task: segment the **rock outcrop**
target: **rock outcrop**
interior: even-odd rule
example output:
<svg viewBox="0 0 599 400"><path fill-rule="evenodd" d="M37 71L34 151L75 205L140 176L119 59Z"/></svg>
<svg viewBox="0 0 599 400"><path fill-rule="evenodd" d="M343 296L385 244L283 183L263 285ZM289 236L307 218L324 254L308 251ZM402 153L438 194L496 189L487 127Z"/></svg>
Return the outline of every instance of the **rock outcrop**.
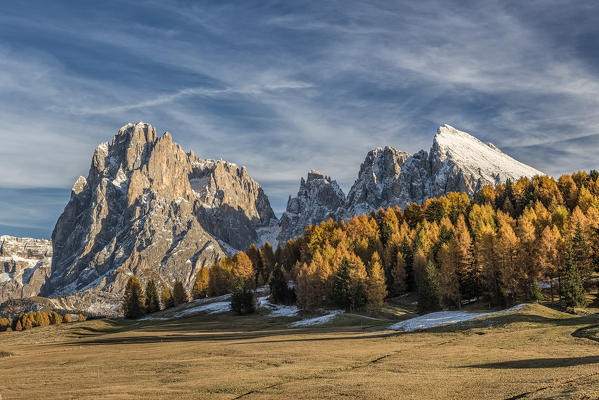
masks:
<svg viewBox="0 0 599 400"><path fill-rule="evenodd" d="M46 295L51 306L97 314L116 314L127 280L134 274L144 283L150 279L171 285L178 279L190 289L197 271L223 256L269 240L275 245L302 234L307 226L317 224L329 218L348 219L353 215L397 205L402 208L413 202L421 203L428 198L456 191L472 194L486 184L496 184L542 173L509 157L491 144L485 144L470 135L446 125L440 127L429 152L422 150L413 155L388 147L372 150L361 165L358 177L346 198L335 181L315 171L310 171L306 180L302 178L297 196L289 199L285 213L278 221L261 186L249 176L245 168L222 160L203 160L191 152L187 153L166 133L160 138L148 123L125 125L111 141L100 144L94 153L88 176L79 178L73 187L70 200L56 224L51 241L0 237L0 301ZM27 302L17 302L10 309L32 306Z"/></svg>
<svg viewBox="0 0 599 400"><path fill-rule="evenodd" d="M367 213L380 207L385 208L395 206L402 208L413 202L422 203L428 198L440 196L453 192L464 192L471 196L484 185L504 183L507 179L516 180L523 176L532 177L543 173L508 156L492 144L486 144L472 136L448 125L444 125L439 128L429 152L422 150L413 155L388 147L375 149L369 152L361 166L357 179L351 188L345 203L341 205L341 196L325 206L316 197L319 192L308 188L308 184L302 180L298 197L289 200L287 208L280 221L279 243L301 234L308 224L317 224L333 215L336 220L348 219L352 216Z"/></svg>
<svg viewBox="0 0 599 400"><path fill-rule="evenodd" d="M149 124L140 123L125 125L111 141L99 145L94 153L91 167L87 178L80 177L73 187L70 200L57 223L52 236L53 255L51 275L40 292L44 296L60 298L65 307L77 308L96 313L114 313L130 275L136 275L144 283L151 278L172 285L175 280L181 280L190 290L196 273L201 267L210 265L225 253L245 248L258 239L258 230L276 218L262 189L247 173L245 169L224 161L204 160L182 150L167 132L160 138Z"/></svg>
<svg viewBox="0 0 599 400"><path fill-rule="evenodd" d="M18 238L10 236L0 236L0 303L13 298L18 298L29 297L37 295L50 274L52 253L52 246L49 240L25 238Z"/></svg>
<svg viewBox="0 0 599 400"><path fill-rule="evenodd" d="M289 197L286 209L279 222L280 232L277 238L279 243L284 243L288 239L301 235L307 226L313 224L317 224L329 218L334 218L339 209L345 205L345 196L336 181L332 180L319 172L313 170L308 173L307 180L301 178L299 190L296 197Z"/></svg>
<svg viewBox="0 0 599 400"><path fill-rule="evenodd" d="M411 154L400 151L388 146L384 148L377 148L369 152L360 167L358 178L352 186L347 198L347 202L344 208L344 213L346 217L367 213L372 209L376 209L381 206L385 207L395 202L401 192L401 188L399 184L399 176L402 170L402 167Z"/></svg>

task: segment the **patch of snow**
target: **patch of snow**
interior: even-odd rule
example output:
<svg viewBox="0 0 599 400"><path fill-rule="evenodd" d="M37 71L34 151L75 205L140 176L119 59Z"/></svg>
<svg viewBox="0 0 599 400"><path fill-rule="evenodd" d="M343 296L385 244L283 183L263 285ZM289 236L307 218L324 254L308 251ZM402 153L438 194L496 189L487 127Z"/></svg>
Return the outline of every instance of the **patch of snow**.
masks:
<svg viewBox="0 0 599 400"><path fill-rule="evenodd" d="M260 248L267 242L275 249L278 245L278 239L277 239L281 232L281 227L276 219L272 219L270 226L260 227L256 230L258 236L258 240L256 246Z"/></svg>
<svg viewBox="0 0 599 400"><path fill-rule="evenodd" d="M214 314L227 312L231 310L230 304L229 300L224 302L216 302L202 305L195 307L189 308L181 311L173 315L173 318L181 318L181 317L201 312L206 312L209 314Z"/></svg>
<svg viewBox="0 0 599 400"><path fill-rule="evenodd" d="M221 240L217 239L217 241L223 250L227 255L232 257L233 256L237 254L240 250L236 249L227 243Z"/></svg>
<svg viewBox="0 0 599 400"><path fill-rule="evenodd" d="M1 273L0 276L0 283L11 281L12 279L9 273Z"/></svg>
<svg viewBox="0 0 599 400"><path fill-rule="evenodd" d="M465 311L444 311L426 314L418 317L399 322L390 326L388 329L409 332L416 331L429 328L455 324L482 317L504 314L517 311L522 309L525 305L521 304L505 310L495 312L483 313L472 313Z"/></svg>
<svg viewBox="0 0 599 400"><path fill-rule="evenodd" d="M338 315L344 312L343 310L333 310L327 314L319 317L310 318L297 321L289 325L291 327L299 327L316 326L326 324L332 320Z"/></svg>
<svg viewBox="0 0 599 400"><path fill-rule="evenodd" d="M272 318L279 317L293 317L297 315L300 311L298 307L294 305L292 306L285 305L273 304L268 301L269 296L258 297L258 303L260 308L264 308L272 311L267 316Z"/></svg>
<svg viewBox="0 0 599 400"><path fill-rule="evenodd" d="M112 184L116 187L123 191L127 189L128 187L128 179L126 175L120 167L117 172L114 180L112 180Z"/></svg>
<svg viewBox="0 0 599 400"><path fill-rule="evenodd" d="M185 308L177 312L171 316L162 317L147 316L139 320L167 320L179 318L190 315L202 312L206 312L209 314L216 314L230 311L230 300L231 294L226 294L221 296L194 300L186 304Z"/></svg>

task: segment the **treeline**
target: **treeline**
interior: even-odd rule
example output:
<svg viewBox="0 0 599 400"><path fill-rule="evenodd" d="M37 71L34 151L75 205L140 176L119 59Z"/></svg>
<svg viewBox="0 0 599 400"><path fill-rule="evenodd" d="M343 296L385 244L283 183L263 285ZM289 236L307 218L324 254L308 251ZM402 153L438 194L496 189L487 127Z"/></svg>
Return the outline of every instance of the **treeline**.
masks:
<svg viewBox="0 0 599 400"><path fill-rule="evenodd" d="M326 221L317 226L309 226L303 235L274 250L268 243L260 249L253 245L247 250L221 260L198 274L196 284L198 296L215 296L234 291L243 282L248 289L266 283L279 288L283 295L273 297L273 301L288 302L295 297L298 305L307 309L331 306L353 309L381 306L385 298L416 291L420 310L428 311L446 307L460 308L464 303L474 299L484 299L492 305L509 305L519 301L542 299L544 291L552 301L558 300L568 307L584 306L587 300L584 283L599 265L599 172L591 171L562 176L557 180L548 176L525 178L495 186L485 186L470 199L465 193L453 193L418 204L414 203L402 210L397 207L354 217L347 222ZM294 290L289 289L286 281L292 281Z"/></svg>
<svg viewBox="0 0 599 400"><path fill-rule="evenodd" d="M28 312L30 313L20 314L15 318L12 321L6 318L0 318L0 331L17 331L28 330L33 328L72 322L71 314L60 314L56 312ZM87 320L83 314L79 314L76 320L80 322Z"/></svg>
<svg viewBox="0 0 599 400"><path fill-rule="evenodd" d="M144 291L137 277L132 276L127 283L122 305L124 315L126 318L135 319L147 314L170 308L189 301L189 297L182 282L176 280L172 293L168 285L164 284L160 295L157 286L154 280L149 280Z"/></svg>

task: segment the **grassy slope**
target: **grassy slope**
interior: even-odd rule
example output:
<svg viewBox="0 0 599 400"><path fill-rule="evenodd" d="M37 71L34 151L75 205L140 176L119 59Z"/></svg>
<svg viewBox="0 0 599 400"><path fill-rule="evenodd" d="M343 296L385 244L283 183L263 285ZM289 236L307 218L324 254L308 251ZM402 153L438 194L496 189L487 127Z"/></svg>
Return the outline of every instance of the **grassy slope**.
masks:
<svg viewBox="0 0 599 400"><path fill-rule="evenodd" d="M104 398L125 399L170 398L176 399L293 398L319 399L324 398L508 398L521 395L525 398L574 398L585 395L598 397L599 369L598 341L572 336L574 332L596 335L597 316L572 316L538 305L530 305L516 314L471 322L461 327L448 327L410 334L381 331L390 324L389 316L402 317L401 305L367 318L357 315L342 315L330 326L288 330L289 319L268 319L261 315L239 317L232 314L201 316L171 321L136 322L101 320L0 334L0 392L2 399L23 398Z"/></svg>

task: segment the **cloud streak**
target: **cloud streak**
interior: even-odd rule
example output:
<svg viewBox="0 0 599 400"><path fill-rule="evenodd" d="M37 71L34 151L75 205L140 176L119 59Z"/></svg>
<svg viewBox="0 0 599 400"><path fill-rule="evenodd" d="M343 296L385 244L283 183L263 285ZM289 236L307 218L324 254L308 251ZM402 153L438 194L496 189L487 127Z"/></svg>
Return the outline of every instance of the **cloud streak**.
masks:
<svg viewBox="0 0 599 400"><path fill-rule="evenodd" d="M161 131L169 130L181 145L206 158L223 158L247 166L250 174L263 184L277 212L284 208L288 194L296 193L300 177L313 167L338 180L347 192L367 151L377 146L391 145L411 153L429 147L436 128L445 122L492 142L524 162L554 175L594 166L589 149L599 128L598 102L599 80L599 28L591 17L599 11L595 3L578 3L565 9L560 2L427 2L379 1L190 3L186 2L104 2L93 10L81 4L37 1L32 4L0 4L0 187L45 191L49 186L67 194L77 176L87 174L93 149L127 122L148 121ZM13 227L39 226L39 216L20 211L22 218L0 219L0 233L10 233ZM29 191L18 194L35 209L56 218L62 207L45 205ZM5 204L19 201L15 194Z"/></svg>

